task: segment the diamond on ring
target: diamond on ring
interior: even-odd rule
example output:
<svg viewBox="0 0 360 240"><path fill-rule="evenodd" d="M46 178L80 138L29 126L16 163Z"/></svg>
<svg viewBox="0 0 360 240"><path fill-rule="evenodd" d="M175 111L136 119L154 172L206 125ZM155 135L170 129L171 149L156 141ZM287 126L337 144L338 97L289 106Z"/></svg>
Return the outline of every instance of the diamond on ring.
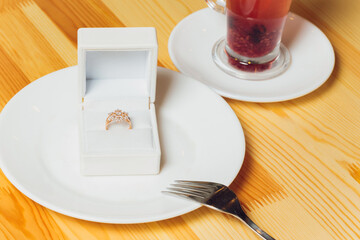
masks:
<svg viewBox="0 0 360 240"><path fill-rule="evenodd" d="M121 110L118 109L113 112L109 113L108 114L108 118L107 116L106 122L105 129L108 130L111 123L119 123L123 121L125 121L128 123L129 127L129 129L132 129L132 124L130 118L127 113Z"/></svg>

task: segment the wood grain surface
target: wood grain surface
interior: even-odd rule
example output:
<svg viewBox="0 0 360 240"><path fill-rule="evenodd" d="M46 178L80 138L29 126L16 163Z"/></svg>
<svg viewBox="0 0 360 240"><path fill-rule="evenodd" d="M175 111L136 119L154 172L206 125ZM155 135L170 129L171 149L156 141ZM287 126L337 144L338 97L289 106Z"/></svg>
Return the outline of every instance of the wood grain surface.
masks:
<svg viewBox="0 0 360 240"><path fill-rule="evenodd" d="M328 36L334 47L336 55L336 66L329 80L318 90L301 98L281 103L250 103L226 99L237 115L243 126L248 143L244 165L231 187L236 192L250 217L277 239L321 240L338 239L360 239L360 150L359 146L360 126L360 13L360 0L293 0L292 11L313 22ZM168 54L167 43L172 29L184 17L206 6L203 0L8 0L0 0L0 110L20 90L29 83L46 74L77 63L76 31L81 27L94 27L153 26L157 28L159 44L159 65L176 70ZM64 216L40 206L21 193L0 172L0 239L153 239L260 239L237 219L203 207L185 215L168 220L144 224L120 225L93 223Z"/></svg>

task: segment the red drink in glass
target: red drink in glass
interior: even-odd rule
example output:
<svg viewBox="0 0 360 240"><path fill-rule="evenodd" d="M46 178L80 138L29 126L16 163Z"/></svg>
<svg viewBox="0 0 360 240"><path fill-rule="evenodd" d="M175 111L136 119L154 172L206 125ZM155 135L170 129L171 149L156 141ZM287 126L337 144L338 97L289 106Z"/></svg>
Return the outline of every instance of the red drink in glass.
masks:
<svg viewBox="0 0 360 240"><path fill-rule="evenodd" d="M278 56L282 32L290 6L292 0L227 0L226 4L227 24L227 32L226 51L229 56L229 63L237 68L248 71L254 71L265 70L270 66L272 61ZM251 67L246 63L252 63Z"/></svg>

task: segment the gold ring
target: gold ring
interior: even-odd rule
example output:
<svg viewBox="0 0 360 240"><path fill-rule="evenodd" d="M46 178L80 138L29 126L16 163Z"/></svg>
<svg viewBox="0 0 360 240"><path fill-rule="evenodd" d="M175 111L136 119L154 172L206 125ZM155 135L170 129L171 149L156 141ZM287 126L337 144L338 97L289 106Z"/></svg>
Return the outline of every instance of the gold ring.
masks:
<svg viewBox="0 0 360 240"><path fill-rule="evenodd" d="M107 116L106 122L105 129L108 130L111 123L119 123L123 121L126 121L129 125L129 129L132 129L132 124L130 119L127 113L122 111L118 109L113 112L109 113L108 114L108 118Z"/></svg>

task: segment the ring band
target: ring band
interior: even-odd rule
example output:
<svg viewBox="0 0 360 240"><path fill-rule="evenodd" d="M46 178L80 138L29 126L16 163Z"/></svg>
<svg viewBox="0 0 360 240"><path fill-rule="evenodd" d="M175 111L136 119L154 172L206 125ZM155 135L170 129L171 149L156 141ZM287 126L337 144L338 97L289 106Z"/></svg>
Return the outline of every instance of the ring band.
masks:
<svg viewBox="0 0 360 240"><path fill-rule="evenodd" d="M126 121L129 125L129 129L132 129L132 124L130 119L127 113L122 111L118 109L113 112L109 113L107 118L106 120L105 129L108 130L111 123L119 123L123 121Z"/></svg>

